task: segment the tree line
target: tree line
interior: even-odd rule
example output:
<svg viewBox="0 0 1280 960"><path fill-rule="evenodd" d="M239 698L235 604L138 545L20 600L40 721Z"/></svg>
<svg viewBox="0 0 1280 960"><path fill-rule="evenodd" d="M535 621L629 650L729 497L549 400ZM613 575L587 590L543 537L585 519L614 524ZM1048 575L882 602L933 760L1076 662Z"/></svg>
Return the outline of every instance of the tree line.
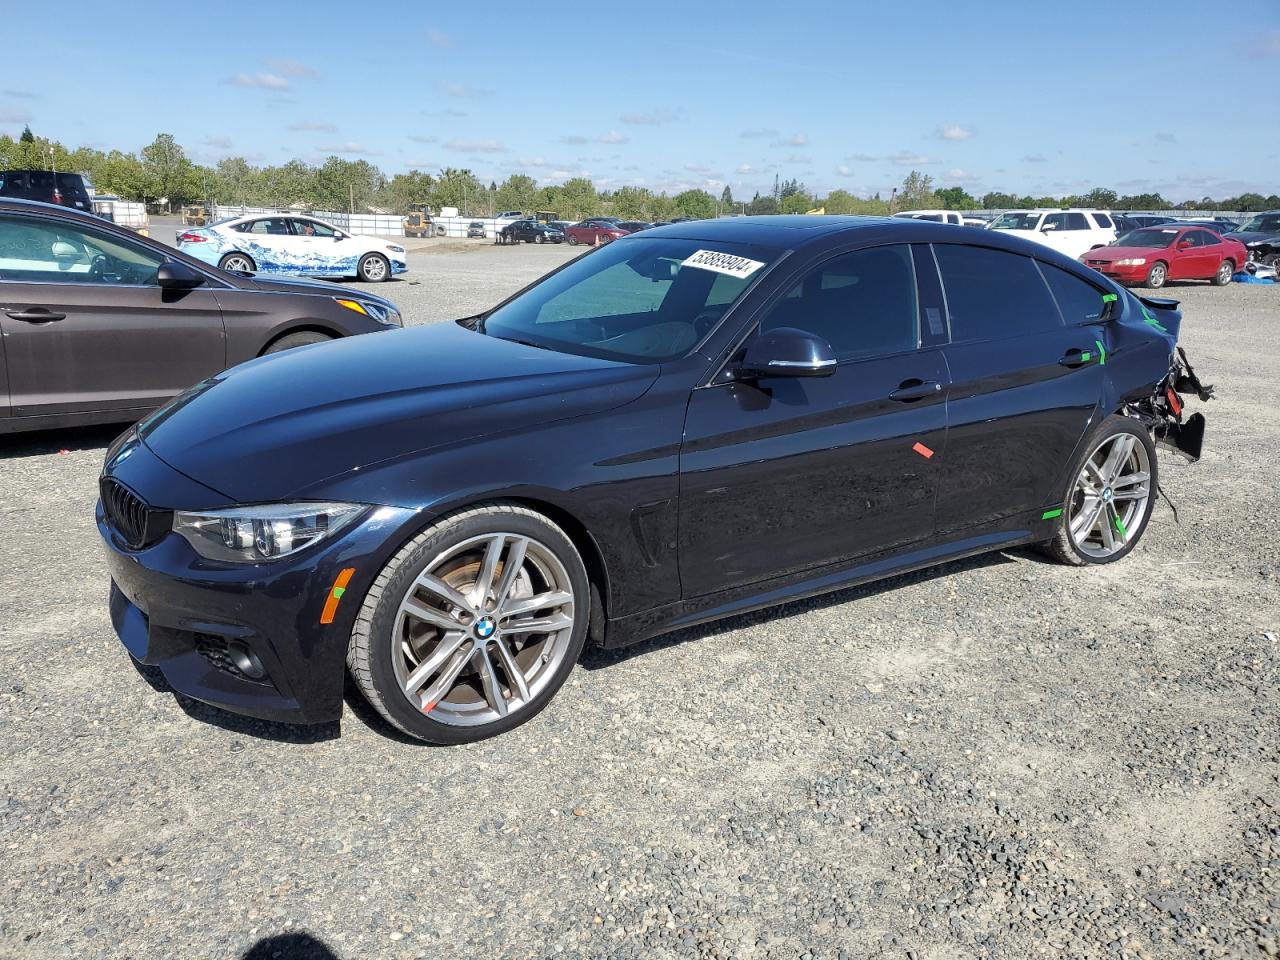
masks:
<svg viewBox="0 0 1280 960"><path fill-rule="evenodd" d="M818 208L829 214L886 214L905 209L930 208L965 210L1055 206L1082 206L1133 210L1212 209L1255 211L1280 208L1280 196L1251 193L1219 199L1207 198L1175 204L1154 193L1125 195L1100 187L1081 195L1032 197L992 191L976 198L959 186L936 188L931 177L913 170L889 196L860 197L839 188L820 196L795 179L775 179L774 190L738 200L727 185L718 197L695 188L671 195L635 186L600 191L588 178L573 178L560 185L540 186L530 175L516 174L485 184L470 170L449 167L432 173L416 170L389 176L367 161L330 156L317 165L295 159L281 165L255 166L242 157L227 157L211 165L195 163L171 134L162 133L137 153L82 147L69 149L58 141L34 135L28 126L17 139L0 134L0 169L50 169L87 174L98 192L174 208L197 202L282 208L296 206L315 210L404 213L423 208L457 207L464 216L490 216L503 210L548 211L568 220L608 214L627 219L668 220L678 216L704 218L735 213L757 214L804 213Z"/></svg>

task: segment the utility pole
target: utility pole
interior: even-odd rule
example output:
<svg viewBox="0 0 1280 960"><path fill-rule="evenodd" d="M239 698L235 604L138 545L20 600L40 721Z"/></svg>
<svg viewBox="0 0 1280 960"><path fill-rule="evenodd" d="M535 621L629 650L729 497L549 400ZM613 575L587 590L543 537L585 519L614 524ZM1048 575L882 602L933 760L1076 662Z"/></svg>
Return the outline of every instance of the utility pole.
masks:
<svg viewBox="0 0 1280 960"><path fill-rule="evenodd" d="M354 214L354 185L349 180L349 215Z"/></svg>

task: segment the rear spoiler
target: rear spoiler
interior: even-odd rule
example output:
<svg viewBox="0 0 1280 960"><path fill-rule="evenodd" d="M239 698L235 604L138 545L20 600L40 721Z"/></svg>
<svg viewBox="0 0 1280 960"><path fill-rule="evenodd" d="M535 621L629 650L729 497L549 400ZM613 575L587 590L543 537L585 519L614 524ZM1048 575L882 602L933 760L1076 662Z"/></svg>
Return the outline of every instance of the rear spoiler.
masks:
<svg viewBox="0 0 1280 960"><path fill-rule="evenodd" d="M1180 305L1180 301L1171 298L1151 296L1137 296L1136 298L1143 304L1148 307L1155 310L1170 311L1176 311Z"/></svg>

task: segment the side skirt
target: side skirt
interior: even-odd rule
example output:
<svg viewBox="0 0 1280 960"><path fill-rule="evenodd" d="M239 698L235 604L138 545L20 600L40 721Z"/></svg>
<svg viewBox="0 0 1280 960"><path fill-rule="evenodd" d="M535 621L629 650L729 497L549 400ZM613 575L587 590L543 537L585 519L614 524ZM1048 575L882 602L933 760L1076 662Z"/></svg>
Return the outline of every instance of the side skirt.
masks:
<svg viewBox="0 0 1280 960"><path fill-rule="evenodd" d="M1005 521L1014 528L951 540L944 543L893 554L859 558L853 562L827 566L666 605L624 618L608 620L603 646L610 649L629 645L668 632L756 610L848 588L975 555L1048 539L1052 534L1051 524L1042 521L1038 514L1031 516L1025 514Z"/></svg>

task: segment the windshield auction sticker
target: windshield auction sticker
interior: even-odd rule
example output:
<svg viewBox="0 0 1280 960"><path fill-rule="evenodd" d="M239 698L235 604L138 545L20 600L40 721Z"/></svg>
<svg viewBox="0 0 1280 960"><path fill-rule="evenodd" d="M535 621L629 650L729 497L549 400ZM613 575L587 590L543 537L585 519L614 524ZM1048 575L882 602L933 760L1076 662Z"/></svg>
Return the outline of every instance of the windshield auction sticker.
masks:
<svg viewBox="0 0 1280 960"><path fill-rule="evenodd" d="M694 267L741 278L749 277L765 263L734 255L710 250L698 250L682 262L681 266Z"/></svg>

